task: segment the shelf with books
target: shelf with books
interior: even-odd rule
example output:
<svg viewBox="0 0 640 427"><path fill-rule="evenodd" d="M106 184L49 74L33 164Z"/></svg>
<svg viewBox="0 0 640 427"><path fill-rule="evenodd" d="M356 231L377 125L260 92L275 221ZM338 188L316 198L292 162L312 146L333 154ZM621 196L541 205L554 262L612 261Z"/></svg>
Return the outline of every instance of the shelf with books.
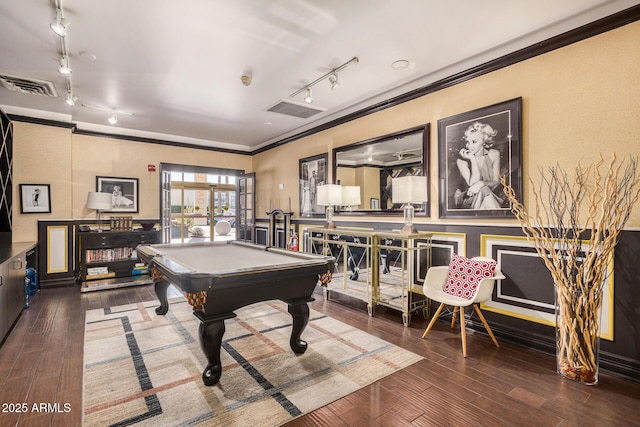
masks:
<svg viewBox="0 0 640 427"><path fill-rule="evenodd" d="M87 263L103 262L116 261L126 260L130 260L134 254L135 250L134 248L126 247L121 247L117 248L97 249L87 249L85 254L85 258Z"/></svg>
<svg viewBox="0 0 640 427"><path fill-rule="evenodd" d="M82 292L128 286L134 286L152 283L147 266L140 262L137 256L136 247L141 244L161 243L161 232L156 230L138 231L80 232L78 234L78 243L79 269L77 276Z"/></svg>

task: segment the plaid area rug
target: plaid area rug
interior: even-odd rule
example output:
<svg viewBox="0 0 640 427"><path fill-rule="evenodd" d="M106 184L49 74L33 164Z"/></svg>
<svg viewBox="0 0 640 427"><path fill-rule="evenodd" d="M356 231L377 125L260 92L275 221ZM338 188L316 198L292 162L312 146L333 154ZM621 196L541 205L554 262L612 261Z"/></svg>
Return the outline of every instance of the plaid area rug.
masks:
<svg viewBox="0 0 640 427"><path fill-rule="evenodd" d="M308 342L308 350L302 355L293 354L289 346L291 319L285 303L274 301L255 304L236 311L238 317L225 321L226 329L221 353L223 366L222 377L217 385L208 388L202 384L201 377L206 361L199 345L198 322L185 299L172 300L167 316L157 316L154 311L157 301L87 311L84 350L83 426L133 425L174 426L202 425L277 426L340 398L420 360L419 356L315 311L311 310L310 320L301 338Z"/></svg>

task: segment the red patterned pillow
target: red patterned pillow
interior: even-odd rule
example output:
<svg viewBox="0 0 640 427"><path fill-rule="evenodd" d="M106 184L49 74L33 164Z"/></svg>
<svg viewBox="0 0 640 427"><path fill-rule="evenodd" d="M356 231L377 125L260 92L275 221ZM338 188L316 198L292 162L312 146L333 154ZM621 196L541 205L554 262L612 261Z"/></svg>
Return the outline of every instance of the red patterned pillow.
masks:
<svg viewBox="0 0 640 427"><path fill-rule="evenodd" d="M496 262L492 260L488 261L467 258L454 253L450 262L448 272L448 279L443 289L445 293L468 299L472 299L475 293L477 286L482 279L493 276L496 266Z"/></svg>

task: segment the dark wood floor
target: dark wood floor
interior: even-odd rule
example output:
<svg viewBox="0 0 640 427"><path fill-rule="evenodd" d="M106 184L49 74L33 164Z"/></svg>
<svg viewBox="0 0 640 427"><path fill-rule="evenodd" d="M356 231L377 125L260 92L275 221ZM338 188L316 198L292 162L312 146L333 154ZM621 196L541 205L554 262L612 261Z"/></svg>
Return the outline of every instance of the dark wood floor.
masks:
<svg viewBox="0 0 640 427"><path fill-rule="evenodd" d="M598 386L584 386L561 378L556 374L554 357L502 341L498 350L486 335L468 331L468 358L462 358L459 330L452 331L446 322L438 322L426 340L420 339L427 322L415 316L409 328L404 328L398 313L392 310L379 309L371 319L362 305L351 301L326 301L319 292L312 308L424 356L424 360L335 402L291 422L292 426L456 426L463 425L486 426L621 426L640 425L640 384L602 373ZM152 286L80 294L78 288L42 289L30 308L24 311L11 333L0 348L0 426L80 426L82 418L82 377L84 314L86 310L156 299ZM33 403L49 405L39 412L33 410ZM24 414L15 411L23 402L29 409Z"/></svg>

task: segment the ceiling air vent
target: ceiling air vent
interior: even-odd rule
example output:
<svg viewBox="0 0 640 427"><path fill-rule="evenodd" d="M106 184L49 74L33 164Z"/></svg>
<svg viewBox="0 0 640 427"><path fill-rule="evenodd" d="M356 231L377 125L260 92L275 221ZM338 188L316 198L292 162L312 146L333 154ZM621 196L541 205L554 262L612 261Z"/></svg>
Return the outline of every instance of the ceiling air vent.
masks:
<svg viewBox="0 0 640 427"><path fill-rule="evenodd" d="M53 83L51 82L41 80L26 78L4 74L0 74L0 85L8 90L26 94L31 94L49 97L57 97L58 94Z"/></svg>
<svg viewBox="0 0 640 427"><path fill-rule="evenodd" d="M278 113L301 118L308 118L314 115L325 111L327 109L308 104L295 102L290 100L282 99L268 108L267 111Z"/></svg>

